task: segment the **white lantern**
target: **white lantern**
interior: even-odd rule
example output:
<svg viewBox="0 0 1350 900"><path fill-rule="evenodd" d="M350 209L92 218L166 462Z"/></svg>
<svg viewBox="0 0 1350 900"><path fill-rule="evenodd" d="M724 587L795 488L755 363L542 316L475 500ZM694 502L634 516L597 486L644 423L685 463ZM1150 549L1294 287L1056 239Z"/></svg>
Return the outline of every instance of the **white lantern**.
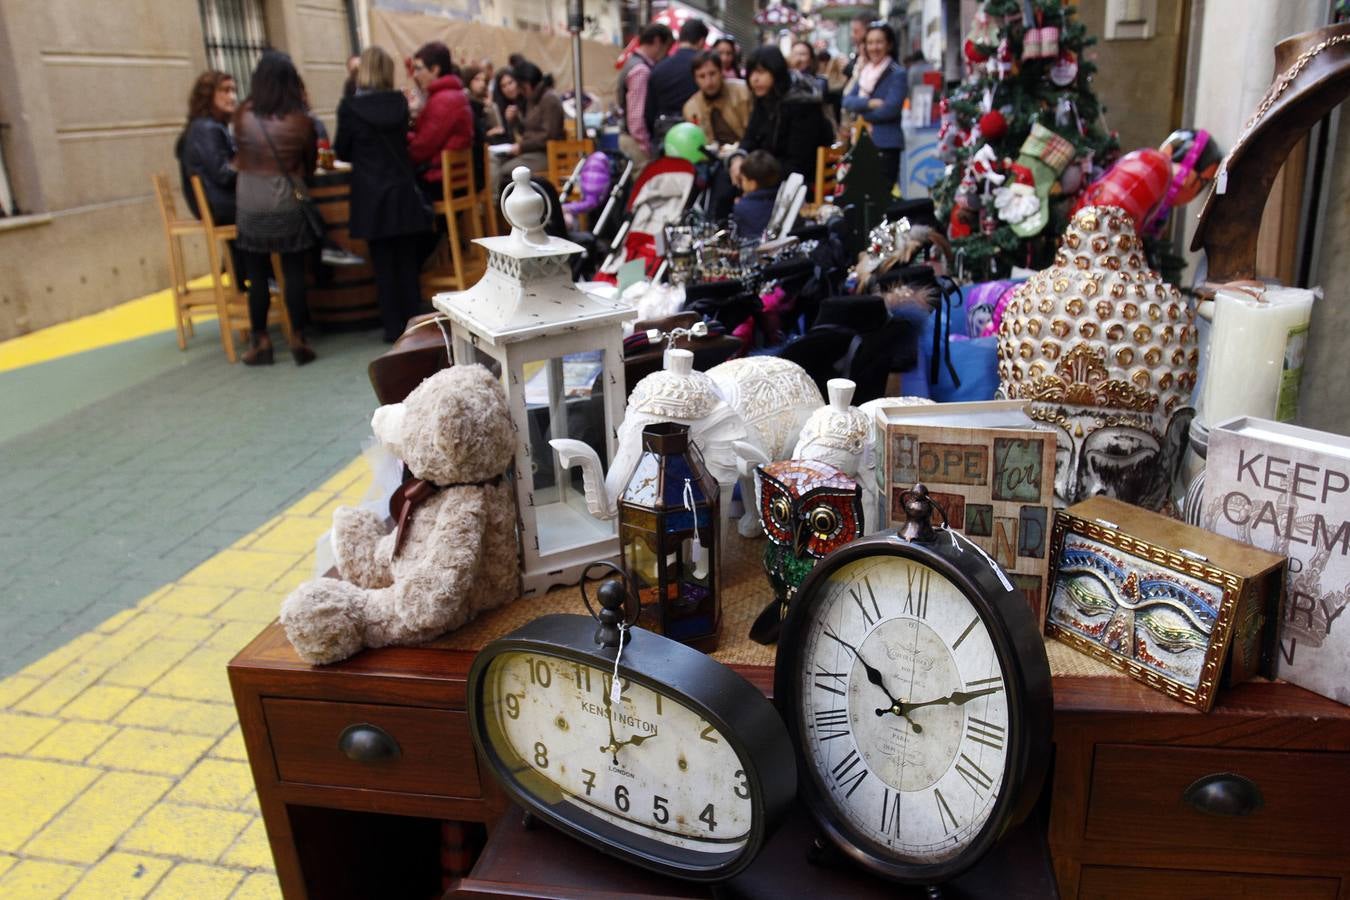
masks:
<svg viewBox="0 0 1350 900"><path fill-rule="evenodd" d="M478 352L498 362L517 436L514 477L521 532L523 593L528 596L560 584L576 582L584 565L619 554L615 522L598 520L588 513L584 495L550 449L549 438L579 438L592 446L608 466L613 457L618 426L622 420L626 393L622 353L623 321L637 316L636 309L589 296L577 289L571 278L569 258L584 249L569 241L546 235L543 226L549 212L547 199L533 187L527 167L517 167L502 197L503 216L512 227L510 235L475 240L488 252L488 267L482 279L467 291L437 294L433 304L451 319L453 351L456 363L473 362Z"/></svg>

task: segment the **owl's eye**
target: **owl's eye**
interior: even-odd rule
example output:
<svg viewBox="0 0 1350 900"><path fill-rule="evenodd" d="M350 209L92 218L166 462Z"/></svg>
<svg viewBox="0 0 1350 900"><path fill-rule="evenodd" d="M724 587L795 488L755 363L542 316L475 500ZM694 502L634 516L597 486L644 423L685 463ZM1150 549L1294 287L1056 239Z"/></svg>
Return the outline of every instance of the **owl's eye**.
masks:
<svg viewBox="0 0 1350 900"><path fill-rule="evenodd" d="M839 517L835 510L827 506L820 506L812 509L809 515L809 522L812 529L819 535L823 537L832 536L839 526Z"/></svg>
<svg viewBox="0 0 1350 900"><path fill-rule="evenodd" d="M788 528L791 516L791 507L786 497L778 496L772 499L770 503L770 511L775 523L784 528Z"/></svg>

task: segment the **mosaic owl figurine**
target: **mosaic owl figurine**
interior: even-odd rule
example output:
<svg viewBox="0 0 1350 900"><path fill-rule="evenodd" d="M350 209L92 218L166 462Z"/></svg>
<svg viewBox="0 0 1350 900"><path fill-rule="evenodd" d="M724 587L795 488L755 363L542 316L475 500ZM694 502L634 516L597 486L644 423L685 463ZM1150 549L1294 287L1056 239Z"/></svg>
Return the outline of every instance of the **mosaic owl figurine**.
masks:
<svg viewBox="0 0 1350 900"><path fill-rule="evenodd" d="M765 550L764 568L776 595L753 623L750 632L751 639L763 644L771 644L777 641L782 619L798 587L820 558L863 535L864 525L861 488L856 480L830 464L819 461L790 459L761 465L755 469L757 502L760 520L769 540Z"/></svg>

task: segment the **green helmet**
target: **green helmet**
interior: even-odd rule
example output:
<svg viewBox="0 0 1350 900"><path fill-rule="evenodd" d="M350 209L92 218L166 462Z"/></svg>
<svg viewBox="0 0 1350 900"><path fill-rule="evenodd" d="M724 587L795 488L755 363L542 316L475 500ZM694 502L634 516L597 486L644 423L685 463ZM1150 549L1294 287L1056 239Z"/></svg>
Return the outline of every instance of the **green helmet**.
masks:
<svg viewBox="0 0 1350 900"><path fill-rule="evenodd" d="M671 127L664 137L664 150L666 155L681 158L693 163L698 163L707 159L704 149L706 137L701 127L691 122L681 122Z"/></svg>

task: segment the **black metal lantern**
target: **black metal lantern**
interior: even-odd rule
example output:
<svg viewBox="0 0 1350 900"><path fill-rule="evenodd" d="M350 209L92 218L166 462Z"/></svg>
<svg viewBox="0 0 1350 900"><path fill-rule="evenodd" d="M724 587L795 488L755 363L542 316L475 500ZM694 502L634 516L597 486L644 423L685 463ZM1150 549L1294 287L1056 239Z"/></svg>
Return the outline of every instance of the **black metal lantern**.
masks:
<svg viewBox="0 0 1350 900"><path fill-rule="evenodd" d="M656 423L645 428L642 434L643 452L618 500L619 537L624 567L636 588L641 609L639 626L706 651L716 647L720 618L720 561L717 554L720 523L718 483L709 473L700 451L689 439L688 426L672 423Z"/></svg>

